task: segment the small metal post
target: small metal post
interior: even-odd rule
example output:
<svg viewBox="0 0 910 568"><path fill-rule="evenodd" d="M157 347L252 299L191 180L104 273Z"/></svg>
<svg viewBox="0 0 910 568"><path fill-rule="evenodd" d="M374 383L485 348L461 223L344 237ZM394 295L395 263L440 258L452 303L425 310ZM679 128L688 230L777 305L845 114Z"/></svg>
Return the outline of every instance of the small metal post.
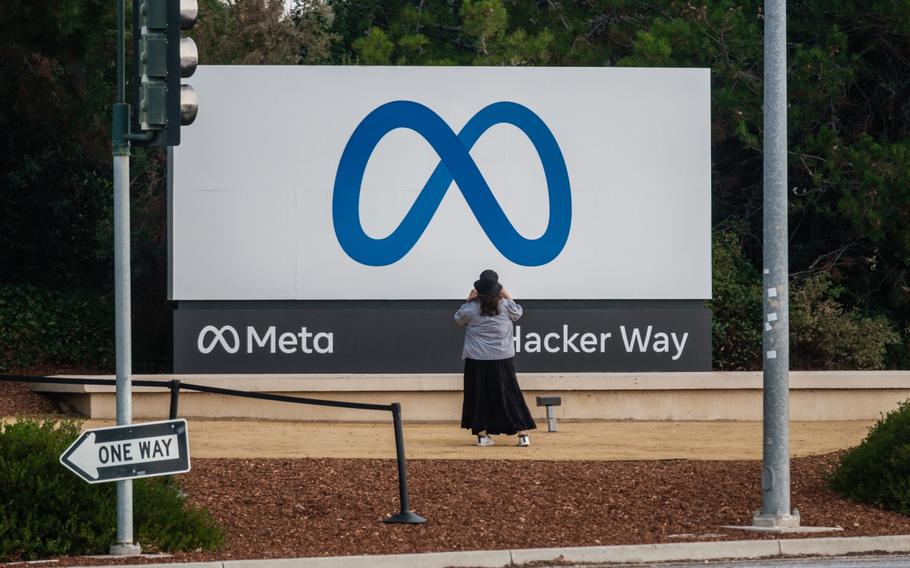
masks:
<svg viewBox="0 0 910 568"><path fill-rule="evenodd" d="M391 405L395 435L398 470L400 502L401 508L399 513L384 520L385 523L406 524L420 524L425 523L427 519L411 511L409 503L407 477L401 416L401 404L396 402Z"/></svg>
<svg viewBox="0 0 910 568"><path fill-rule="evenodd" d="M555 406L561 406L561 396L536 396L536 403L538 407L542 406L545 407L548 427L548 432L557 432L557 422L555 414Z"/></svg>
<svg viewBox="0 0 910 568"><path fill-rule="evenodd" d="M178 415L178 409L180 388L181 380L171 380L169 383L170 394L169 417L170 421L176 419Z"/></svg>

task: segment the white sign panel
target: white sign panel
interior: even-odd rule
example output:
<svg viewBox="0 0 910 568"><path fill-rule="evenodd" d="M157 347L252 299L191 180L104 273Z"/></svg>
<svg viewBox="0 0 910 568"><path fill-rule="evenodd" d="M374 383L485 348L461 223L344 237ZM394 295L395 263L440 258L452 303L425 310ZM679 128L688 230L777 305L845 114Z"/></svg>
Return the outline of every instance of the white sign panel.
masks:
<svg viewBox="0 0 910 568"><path fill-rule="evenodd" d="M182 144L173 150L171 233L171 298L186 300L463 299L482 269L493 268L516 297L527 299L706 299L711 294L710 229L710 77L707 69L384 67L208 67L200 67L192 81L201 105L196 123L181 130Z"/></svg>
<svg viewBox="0 0 910 568"><path fill-rule="evenodd" d="M89 483L99 483L138 478L184 473L190 470L190 460L186 419L173 420L133 424L86 430L60 457L61 464Z"/></svg>

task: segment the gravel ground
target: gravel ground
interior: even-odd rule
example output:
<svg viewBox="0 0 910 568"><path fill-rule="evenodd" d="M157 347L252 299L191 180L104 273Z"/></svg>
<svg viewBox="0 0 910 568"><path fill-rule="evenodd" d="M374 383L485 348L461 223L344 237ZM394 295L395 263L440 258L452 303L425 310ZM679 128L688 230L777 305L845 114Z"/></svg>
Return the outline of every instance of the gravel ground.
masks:
<svg viewBox="0 0 910 568"><path fill-rule="evenodd" d="M397 508L397 487L393 460L305 459L198 459L181 483L191 502L209 509L229 533L225 547L216 553L175 554L169 561L403 553L439 551L676 542L763 538L754 534L720 529L721 525L743 525L751 523L751 511L760 506L760 461L704 461L598 462L410 460L411 506L430 521L422 526L385 525L380 521ZM804 526L843 526L842 536L910 534L910 518L845 501L828 489L823 480L837 454L793 459L793 505L800 509ZM57 565L92 564L104 561L65 557Z"/></svg>

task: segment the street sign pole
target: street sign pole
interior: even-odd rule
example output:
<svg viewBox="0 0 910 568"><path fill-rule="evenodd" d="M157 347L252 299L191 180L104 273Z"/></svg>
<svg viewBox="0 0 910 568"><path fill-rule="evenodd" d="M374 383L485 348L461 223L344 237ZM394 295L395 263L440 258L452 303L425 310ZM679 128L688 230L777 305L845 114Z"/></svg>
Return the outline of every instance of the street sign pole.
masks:
<svg viewBox="0 0 910 568"><path fill-rule="evenodd" d="M112 130L114 183L115 313L116 401L117 425L126 425L132 422L131 397L131 341L130 236L129 167L130 145L128 137L129 108L126 102L125 67L125 0L117 0L117 102L114 106ZM133 538L133 496L131 479L117 482L117 541L110 549L110 555L127 556L138 555L142 550Z"/></svg>
<svg viewBox="0 0 910 568"><path fill-rule="evenodd" d="M133 1L135 21L141 25L133 30L137 40L134 52L134 67L137 72L135 87L146 86L147 74L155 70L156 88L144 89L139 97L139 132L131 133L131 109L126 99L125 56L125 0L117 0L117 101L113 106L112 137L114 184L115 330L117 425L129 425L132 421L131 396L131 352L130 227L129 170L130 142L153 143L156 132L166 127L165 145L179 144L179 125L191 124L198 110L192 87L180 84L180 77L190 76L197 66L196 44L189 38L181 38L179 29L191 27L197 17L198 6L196 0L159 0L153 3ZM141 551L133 536L133 513L132 480L117 481L117 543L110 548L111 555L138 555ZM171 82L162 92L160 76L162 72ZM149 130L142 123L151 121L150 113L157 117ZM168 30L168 39L161 38L161 28ZM151 93L157 93L156 104L150 103ZM155 24L154 33L149 34L150 24ZM167 116L161 116L161 111L167 111ZM160 99L163 91L167 100ZM143 41L140 48L139 34Z"/></svg>
<svg viewBox="0 0 910 568"><path fill-rule="evenodd" d="M764 268L763 273L763 431L762 508L753 515L753 525L757 527L782 528L798 527L800 523L799 512L790 510L789 402L788 235L787 176L787 95L786 72L786 0L766 0L764 19L764 62L763 219Z"/></svg>

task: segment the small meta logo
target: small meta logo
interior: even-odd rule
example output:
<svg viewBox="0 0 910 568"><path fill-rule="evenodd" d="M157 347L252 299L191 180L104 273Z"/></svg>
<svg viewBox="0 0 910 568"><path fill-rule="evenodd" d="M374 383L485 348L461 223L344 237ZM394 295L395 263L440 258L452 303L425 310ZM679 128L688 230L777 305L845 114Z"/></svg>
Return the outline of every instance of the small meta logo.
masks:
<svg viewBox="0 0 910 568"><path fill-rule="evenodd" d="M230 354L236 354L240 347L240 341L239 336L235 328L229 325L223 326L219 328L211 325L206 325L200 332L197 339L197 347L200 353L209 354L214 350L216 346L220 345L224 351ZM207 340L211 336L210 342Z"/></svg>
<svg viewBox="0 0 910 568"><path fill-rule="evenodd" d="M528 108L513 102L498 102L485 107L472 117L457 135L432 109L412 101L394 101L375 108L355 129L344 150L336 174L333 199L333 222L338 243L353 260L369 266L385 266L396 262L407 254L423 234L454 179L477 220L492 243L506 258L519 265L536 266L547 264L560 254L568 239L572 214L570 183L564 158L553 134L542 120ZM538 239L528 239L522 236L509 221L469 153L476 142L491 127L503 123L515 126L527 135L539 155L546 178L549 196L549 217L547 229ZM395 230L385 238L375 239L364 233L360 216L360 192L367 164L376 146L386 134L398 128L410 129L419 134L431 145L441 159L409 211Z"/></svg>
<svg viewBox="0 0 910 568"><path fill-rule="evenodd" d="M287 354L301 353L306 354L330 354L334 352L334 332L312 332L302 326L299 331L287 331L279 334L276 326L269 326L261 331L254 326L245 326L245 347L241 341L241 335L234 326L229 325L221 326L207 325L202 328L197 337L197 348L200 354L208 355L219 348L228 354L237 354L243 347L245 353L251 354L255 351L266 351L272 354L280 353Z"/></svg>

